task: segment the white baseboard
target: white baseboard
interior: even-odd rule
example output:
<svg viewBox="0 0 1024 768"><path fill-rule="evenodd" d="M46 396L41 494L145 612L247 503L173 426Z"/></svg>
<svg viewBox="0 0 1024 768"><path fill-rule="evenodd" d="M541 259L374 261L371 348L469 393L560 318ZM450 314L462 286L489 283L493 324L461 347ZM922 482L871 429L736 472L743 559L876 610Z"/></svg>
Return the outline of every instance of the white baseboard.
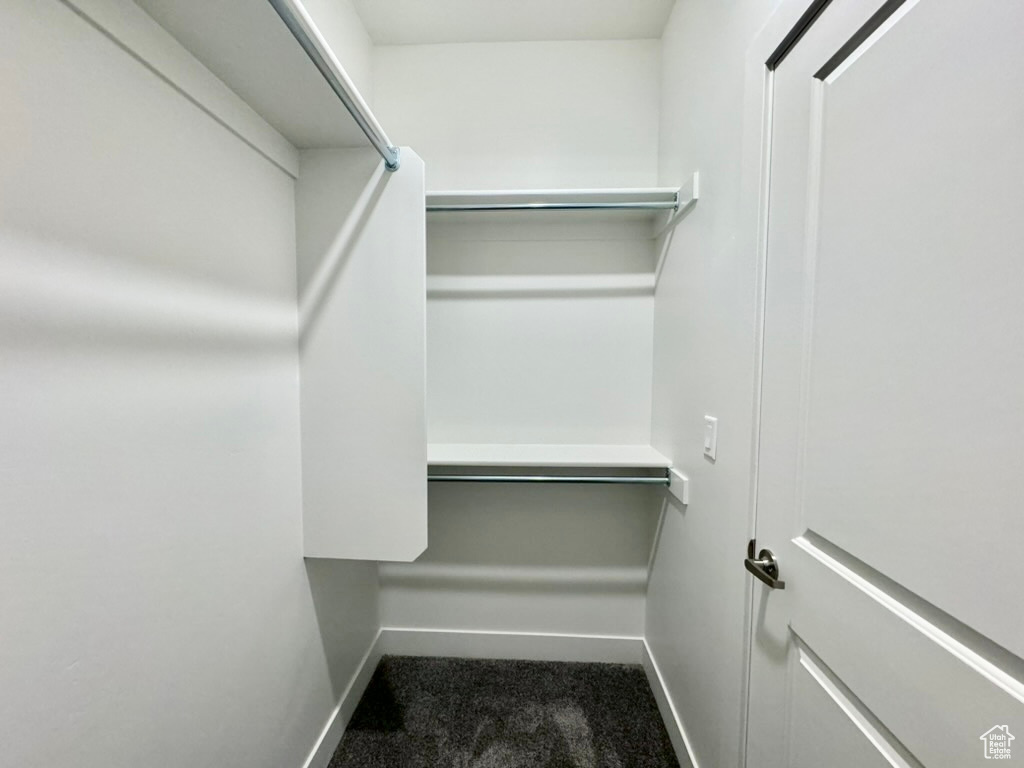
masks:
<svg viewBox="0 0 1024 768"><path fill-rule="evenodd" d="M381 631L379 631L364 655L350 682L341 696L337 705L325 724L320 736L304 764L303 768L327 768L330 761L342 738L354 711L369 683L382 655L381 647L382 643Z"/></svg>
<svg viewBox="0 0 1024 768"><path fill-rule="evenodd" d="M509 632L386 627L381 630L381 653L394 655L445 656L468 658L516 659L546 661L576 661L637 664L641 663L644 644L643 637L553 634L549 633L519 633Z"/></svg>
<svg viewBox="0 0 1024 768"><path fill-rule="evenodd" d="M642 663L661 715L664 722L681 768L699 768L681 719L672 701L659 668L645 640L642 640Z"/></svg>

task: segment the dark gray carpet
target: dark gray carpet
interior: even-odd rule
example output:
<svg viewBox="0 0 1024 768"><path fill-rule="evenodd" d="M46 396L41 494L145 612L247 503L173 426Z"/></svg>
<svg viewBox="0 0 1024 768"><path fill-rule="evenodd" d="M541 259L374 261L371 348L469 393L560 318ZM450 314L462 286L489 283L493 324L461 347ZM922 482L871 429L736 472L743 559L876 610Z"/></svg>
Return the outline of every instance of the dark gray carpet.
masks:
<svg viewBox="0 0 1024 768"><path fill-rule="evenodd" d="M633 665L394 657L385 657L380 663L329 766L335 768L677 768L677 762L642 667Z"/></svg>

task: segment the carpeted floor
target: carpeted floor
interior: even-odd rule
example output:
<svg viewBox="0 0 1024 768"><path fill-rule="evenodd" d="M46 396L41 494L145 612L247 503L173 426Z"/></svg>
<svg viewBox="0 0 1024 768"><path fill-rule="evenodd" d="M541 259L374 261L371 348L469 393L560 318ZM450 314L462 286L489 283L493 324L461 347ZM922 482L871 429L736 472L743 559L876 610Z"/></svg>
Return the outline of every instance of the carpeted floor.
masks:
<svg viewBox="0 0 1024 768"><path fill-rule="evenodd" d="M679 767L642 667L633 665L452 659L415 657L385 657L378 667L330 764L330 768L675 768Z"/></svg>

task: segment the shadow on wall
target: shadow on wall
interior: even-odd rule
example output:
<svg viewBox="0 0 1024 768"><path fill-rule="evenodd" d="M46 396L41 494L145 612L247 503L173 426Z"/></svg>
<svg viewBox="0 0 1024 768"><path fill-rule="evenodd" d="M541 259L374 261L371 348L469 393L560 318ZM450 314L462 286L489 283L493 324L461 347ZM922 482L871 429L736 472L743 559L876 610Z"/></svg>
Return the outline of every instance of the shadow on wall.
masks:
<svg viewBox="0 0 1024 768"><path fill-rule="evenodd" d="M527 567L537 569L606 569L646 567L660 504L660 490L626 485L593 486L583 485L489 484L438 483L430 486L430 547L417 562L467 566Z"/></svg>
<svg viewBox="0 0 1024 768"><path fill-rule="evenodd" d="M542 221L532 212L518 212L514 218L487 222L488 214L482 214L483 223L463 219L461 214L439 214L429 217L427 246L428 298L433 299L562 299L651 295L650 277L655 263L654 243L649 237L650 221L630 219L580 223L579 214L566 218L557 212L540 214Z"/></svg>
<svg viewBox="0 0 1024 768"><path fill-rule="evenodd" d="M335 701L341 698L358 668L364 654L375 639L378 629L378 579L376 562L307 558L304 563Z"/></svg>
<svg viewBox="0 0 1024 768"><path fill-rule="evenodd" d="M430 489L429 549L414 563L382 563L380 569L383 624L392 626L619 635L633 635L640 632L648 564L661 505L658 492L639 487L536 486L494 483L483 486L440 483Z"/></svg>
<svg viewBox="0 0 1024 768"><path fill-rule="evenodd" d="M234 285L148 260L148 253L141 248L126 257L63 243L5 222L0 241L4 262L0 293L0 323L6 331L4 342L26 350L63 348L80 354L106 350L113 359L122 350L239 356L267 352L289 352L294 346L294 304L272 291Z"/></svg>
<svg viewBox="0 0 1024 768"><path fill-rule="evenodd" d="M375 153L367 153L348 150L320 150L303 153L300 174L316 173L317 161L330 152L343 159L351 175L366 179L365 185L337 184L338 175L334 173L335 184L324 178L318 179L309 187L303 185L299 187L303 192L296 202L298 240L299 342L301 347L314 326L332 288L343 272L350 256L361 236L391 176ZM340 213L349 210L348 214L337 230L325 231L309 226L308 221L333 221L333 216L319 214L326 206Z"/></svg>
<svg viewBox="0 0 1024 768"><path fill-rule="evenodd" d="M671 247L679 224L690 215L695 208L695 200L674 215L665 229L657 238L657 250L655 258L655 285L659 282L667 259L671 251Z"/></svg>
<svg viewBox="0 0 1024 768"><path fill-rule="evenodd" d="M663 532L667 522L671 522L670 516L677 516L684 519L687 515L689 506L670 494L666 493L660 504L660 510L656 528L653 539L648 566L647 583L650 584L650 576L654 569L658 558L659 548Z"/></svg>

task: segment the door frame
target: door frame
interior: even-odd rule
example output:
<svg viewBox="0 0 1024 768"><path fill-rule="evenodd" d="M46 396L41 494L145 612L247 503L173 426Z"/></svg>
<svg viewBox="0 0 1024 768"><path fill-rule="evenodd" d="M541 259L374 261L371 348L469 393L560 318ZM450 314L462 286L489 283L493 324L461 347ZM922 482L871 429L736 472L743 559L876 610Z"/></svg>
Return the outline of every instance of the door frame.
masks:
<svg viewBox="0 0 1024 768"><path fill-rule="evenodd" d="M743 126L741 157L741 212L744 249L756 255L755 294L752 298L755 310L754 373L752 404L751 464L749 469L747 539L754 539L756 534L764 344L765 330L767 258L771 149L773 135L774 69L833 0L782 0L747 48L744 67ZM747 768L750 684L753 655L755 580L748 577L745 593L743 660L740 724L740 768ZM736 551L737 568L744 552Z"/></svg>

